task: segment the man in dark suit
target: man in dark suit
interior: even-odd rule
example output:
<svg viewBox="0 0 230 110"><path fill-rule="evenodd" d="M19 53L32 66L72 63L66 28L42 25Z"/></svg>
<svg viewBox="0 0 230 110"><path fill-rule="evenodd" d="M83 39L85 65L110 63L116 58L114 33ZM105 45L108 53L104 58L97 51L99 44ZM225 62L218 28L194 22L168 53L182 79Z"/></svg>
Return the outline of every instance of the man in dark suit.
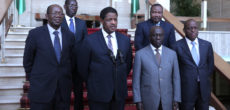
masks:
<svg viewBox="0 0 230 110"><path fill-rule="evenodd" d="M211 87L209 79L210 76L213 72L214 66L214 62L213 51L211 43L202 39L198 38L198 27L196 21L192 19L189 20L184 23L184 30L186 37L181 40L177 41L177 42L174 48L177 53L178 57L179 65L181 76L181 87L182 97L181 110L195 110L208 110L210 97L211 95Z"/></svg>
<svg viewBox="0 0 230 110"><path fill-rule="evenodd" d="M26 40L26 42L23 60L23 64L25 71L28 76L30 83L29 95L30 103L31 110L70 110L70 99L72 84L72 62L71 64L72 58L72 52L74 44L74 35L66 29L60 27L64 16L61 6L54 4L56 5L50 5L47 9L46 17L48 20L48 24L31 30Z"/></svg>
<svg viewBox="0 0 230 110"><path fill-rule="evenodd" d="M175 33L174 26L171 24L161 20L163 16L163 7L159 4L153 4L150 11L151 19L148 20L137 24L137 28L136 29L134 42L136 51L150 44L149 38L150 30L152 26L159 26L163 28L165 36L164 34L164 36L163 45L167 47L172 48L172 45L176 42L175 37Z"/></svg>
<svg viewBox="0 0 230 110"><path fill-rule="evenodd" d="M85 37L87 36L87 29L85 21L75 17L75 16L77 12L78 6L78 2L75 0L65 0L64 9L65 7L66 13L66 14L63 21L61 25L62 27L67 29L74 33L75 37L75 47L74 60L77 56L80 45ZM75 100L74 98L74 110L82 110L84 109L83 100L83 82L81 78L79 76L77 72L77 70L76 69L73 77L74 91ZM75 67L74 67L75 69L77 68Z"/></svg>
<svg viewBox="0 0 230 110"><path fill-rule="evenodd" d="M100 16L103 27L102 29L88 36L84 41L82 45L81 52L78 58L78 67L80 75L86 80L88 93L89 105L90 110L124 110L125 99L127 96L127 82L126 78L130 71L132 62L132 54L131 50L130 39L126 36L120 33L116 32L117 26L117 19L118 15L116 10L111 7L106 7L101 11Z"/></svg>

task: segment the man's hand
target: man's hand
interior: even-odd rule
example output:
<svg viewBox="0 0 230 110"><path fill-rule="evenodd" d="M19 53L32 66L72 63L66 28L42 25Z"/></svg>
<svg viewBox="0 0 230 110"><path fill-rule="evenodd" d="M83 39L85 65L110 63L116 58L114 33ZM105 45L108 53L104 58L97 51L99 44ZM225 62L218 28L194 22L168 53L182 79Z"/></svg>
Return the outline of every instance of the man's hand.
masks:
<svg viewBox="0 0 230 110"><path fill-rule="evenodd" d="M141 102L137 102L139 103L136 103L136 109L139 110L144 110L143 107L142 103Z"/></svg>
<svg viewBox="0 0 230 110"><path fill-rule="evenodd" d="M179 106L178 102L173 102L173 110L179 110Z"/></svg>

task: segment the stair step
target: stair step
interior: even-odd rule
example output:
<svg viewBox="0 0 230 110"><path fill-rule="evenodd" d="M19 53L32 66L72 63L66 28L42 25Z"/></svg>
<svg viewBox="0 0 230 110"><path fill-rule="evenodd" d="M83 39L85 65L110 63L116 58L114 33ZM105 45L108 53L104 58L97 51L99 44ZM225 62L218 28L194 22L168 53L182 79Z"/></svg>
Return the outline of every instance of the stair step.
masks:
<svg viewBox="0 0 230 110"><path fill-rule="evenodd" d="M9 73L11 74L7 73L0 73L0 78L6 78L17 77L15 78L25 77L25 73L24 72L22 73Z"/></svg>
<svg viewBox="0 0 230 110"><path fill-rule="evenodd" d="M3 104L19 104L20 102L21 95L19 96L0 96L0 106ZM3 110L5 109L1 109L0 107L0 110ZM5 110L9 110L7 109L6 109Z"/></svg>
<svg viewBox="0 0 230 110"><path fill-rule="evenodd" d="M26 39L27 38L28 32L9 32L6 38L13 39Z"/></svg>
<svg viewBox="0 0 230 110"><path fill-rule="evenodd" d="M6 46L5 49L5 54L6 56L10 54L12 55L13 54L19 54L23 55L24 51L24 47L26 46Z"/></svg>
<svg viewBox="0 0 230 110"><path fill-rule="evenodd" d="M25 46L25 39L6 39L5 42L5 46Z"/></svg>
<svg viewBox="0 0 230 110"><path fill-rule="evenodd" d="M11 27L10 30L10 32L29 32L29 30L36 28L34 27Z"/></svg>
<svg viewBox="0 0 230 110"><path fill-rule="evenodd" d="M0 77L0 86L6 86L4 85L11 86L21 86L22 87L24 83L23 82L25 81L25 77L7 77L9 78L4 77Z"/></svg>
<svg viewBox="0 0 230 110"><path fill-rule="evenodd" d="M0 74L5 73L11 74L18 73L25 73L24 69L22 65L23 64L0 64Z"/></svg>
<svg viewBox="0 0 230 110"><path fill-rule="evenodd" d="M23 89L21 85L17 86L16 85L12 86L7 86L9 85L5 86L1 86L0 89L0 97L3 96L21 96L22 92L23 94Z"/></svg>

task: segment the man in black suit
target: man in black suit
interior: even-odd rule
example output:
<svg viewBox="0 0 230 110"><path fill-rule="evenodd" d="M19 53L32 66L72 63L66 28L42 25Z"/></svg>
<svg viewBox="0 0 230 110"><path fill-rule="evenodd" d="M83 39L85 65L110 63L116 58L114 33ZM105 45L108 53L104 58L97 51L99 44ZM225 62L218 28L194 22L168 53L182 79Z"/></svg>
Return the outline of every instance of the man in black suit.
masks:
<svg viewBox="0 0 230 110"><path fill-rule="evenodd" d="M150 30L152 26L159 26L163 28L164 32L164 36L163 45L169 48L172 48L172 45L176 42L175 37L175 30L173 25L167 22L163 21L162 22L163 12L163 7L159 4L153 4L150 11L151 19L148 20L137 24L137 28L136 29L134 42L136 51L143 48L148 45L150 44L149 38Z"/></svg>
<svg viewBox="0 0 230 110"><path fill-rule="evenodd" d="M76 59L80 45L85 37L87 36L87 29L85 21L75 17L75 16L77 12L78 6L78 2L75 0L65 0L64 9L65 7L66 13L66 14L63 21L61 25L62 27L67 29L74 33L75 37L75 44L74 59ZM73 85L74 91L74 110L82 110L84 109L83 100L83 82L81 78L80 78L76 69L76 67L73 68L75 68L75 72L73 77L73 81L74 87Z"/></svg>
<svg viewBox="0 0 230 110"><path fill-rule="evenodd" d="M198 38L198 27L196 21L192 19L189 20L184 23L184 30L186 37L181 40L177 41L177 42L174 48L177 53L178 57L179 65L181 76L181 87L182 97L181 110L195 110L208 110L210 97L211 95L211 87L209 79L210 76L213 72L214 66L214 62L213 51L211 43L202 39Z"/></svg>
<svg viewBox="0 0 230 110"><path fill-rule="evenodd" d="M84 41L82 45L81 52L78 58L78 67L80 75L86 80L88 93L89 105L90 110L124 110L125 99L127 96L127 77L130 71L132 62L132 56L130 40L128 37L120 33L116 32L117 26L117 19L118 15L116 10L111 7L106 7L101 11L100 16L103 27L102 29L88 36Z"/></svg>
<svg viewBox="0 0 230 110"><path fill-rule="evenodd" d="M70 99L72 84L72 62L71 64L72 58L72 52L74 44L74 35L66 29L60 27L64 15L62 9L59 5L53 4L55 5L50 5L47 9L46 17L48 20L48 24L31 30L26 40L25 51L24 50L23 64L24 68L30 82L29 97L31 110L70 110Z"/></svg>

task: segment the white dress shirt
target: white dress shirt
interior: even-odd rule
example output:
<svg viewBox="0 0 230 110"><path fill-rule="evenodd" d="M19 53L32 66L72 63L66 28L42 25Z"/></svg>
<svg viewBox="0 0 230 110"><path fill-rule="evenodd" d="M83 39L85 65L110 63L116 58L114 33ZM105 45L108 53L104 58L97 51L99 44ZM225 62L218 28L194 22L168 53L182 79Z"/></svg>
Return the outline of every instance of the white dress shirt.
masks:
<svg viewBox="0 0 230 110"><path fill-rule="evenodd" d="M61 26L56 30L53 28L48 24L47 25L49 31L50 37L53 45L54 47L54 43L55 35L53 33L54 31L58 31L59 32L58 35L60 42L61 50L62 48L62 39Z"/></svg>
<svg viewBox="0 0 230 110"><path fill-rule="evenodd" d="M195 46L198 57L199 61L200 59L199 46L198 39L197 38L193 41L195 42ZM191 39L190 41L187 37L185 37L187 44L189 48L191 54L192 47L193 47L192 43Z"/></svg>
<svg viewBox="0 0 230 110"><path fill-rule="evenodd" d="M150 44L152 51L153 49L153 54L156 55L156 48L151 44ZM162 55L162 45L158 48L160 55Z"/></svg>
<svg viewBox="0 0 230 110"><path fill-rule="evenodd" d="M68 26L69 28L70 22L70 17L66 15L65 14L65 18ZM76 31L75 20L75 16L73 16L72 18L73 20L74 28Z"/></svg>
<svg viewBox="0 0 230 110"><path fill-rule="evenodd" d="M113 49L113 53L116 58L117 54L117 51L118 49L116 35L114 31L113 33L109 34L112 36L111 39ZM102 32L105 40L106 42L107 47L108 45L108 37L106 36L110 35L106 32L105 31L102 27Z"/></svg>

